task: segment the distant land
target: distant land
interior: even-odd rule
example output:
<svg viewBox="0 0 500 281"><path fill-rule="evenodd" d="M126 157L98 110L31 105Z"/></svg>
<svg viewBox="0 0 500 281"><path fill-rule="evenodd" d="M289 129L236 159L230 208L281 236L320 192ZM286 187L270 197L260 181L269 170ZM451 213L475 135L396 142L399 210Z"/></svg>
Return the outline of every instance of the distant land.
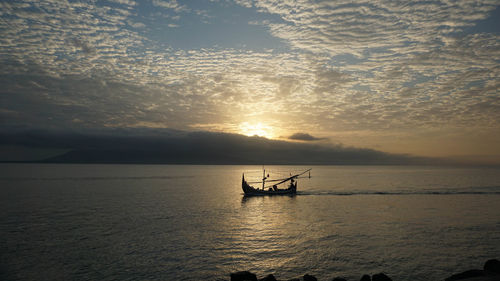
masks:
<svg viewBox="0 0 500 281"><path fill-rule="evenodd" d="M72 163L120 163L165 164L284 164L307 165L386 165L443 164L446 160L387 153L371 149L350 147L338 144L322 144L268 139L256 136L250 137L244 135L201 131L190 132L168 129L135 128L131 129L111 129L71 131L57 130L14 130L0 132L1 162ZM23 156L15 159L16 154Z"/></svg>

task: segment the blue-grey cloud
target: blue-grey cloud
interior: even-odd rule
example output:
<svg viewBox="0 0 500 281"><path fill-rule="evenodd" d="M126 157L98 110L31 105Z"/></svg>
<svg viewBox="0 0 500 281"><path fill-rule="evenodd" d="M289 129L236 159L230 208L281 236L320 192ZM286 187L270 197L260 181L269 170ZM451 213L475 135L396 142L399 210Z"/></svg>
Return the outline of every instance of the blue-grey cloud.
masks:
<svg viewBox="0 0 500 281"><path fill-rule="evenodd" d="M315 141L324 140L328 138L321 138L315 137L307 133L303 133L297 132L299 133L295 133L288 137L288 139L292 140L307 141Z"/></svg>
<svg viewBox="0 0 500 281"><path fill-rule="evenodd" d="M185 5L181 5L175 0L152 0L152 3L154 6L163 8L175 10L177 12L185 11L189 11L189 10Z"/></svg>
<svg viewBox="0 0 500 281"><path fill-rule="evenodd" d="M97 50L85 42L78 38L73 38L69 41L76 46L74 47L81 48L84 53L88 53L88 54L97 52L95 51Z"/></svg>

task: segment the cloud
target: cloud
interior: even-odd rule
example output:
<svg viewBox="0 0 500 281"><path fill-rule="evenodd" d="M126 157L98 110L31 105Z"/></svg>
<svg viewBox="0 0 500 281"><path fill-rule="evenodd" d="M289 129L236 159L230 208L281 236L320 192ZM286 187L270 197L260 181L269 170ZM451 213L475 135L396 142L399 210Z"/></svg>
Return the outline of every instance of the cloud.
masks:
<svg viewBox="0 0 500 281"><path fill-rule="evenodd" d="M383 1L366 2L362 1L336 2L320 2L304 1L293 3L286 1L255 1L254 5L263 13L278 15L282 21L268 21L267 26L271 34L282 39L297 51L309 52L331 58L324 65L337 65L338 69L330 67L328 76L316 73L314 90L308 95L317 102L313 110L323 114L321 124L328 124L330 130L345 130L349 128L366 129L398 129L404 126L434 127L444 123L465 123L476 124L499 119L477 111L474 115L457 113L456 108L470 108L470 104L480 104L487 100L494 94L486 87L475 87L475 97L464 98L463 94L468 93L472 85L496 84L498 73L499 48L500 36L493 34L464 35L462 31L480 19L484 19L498 6L492 0L474 4L464 1L450 3L446 1L430 2L395 3ZM358 87L366 88L360 91Z"/></svg>
<svg viewBox="0 0 500 281"><path fill-rule="evenodd" d="M81 40L78 38L73 38L70 40L72 44L74 44L75 47L80 48L81 48L84 53L91 54L96 52L96 49L90 46L85 42Z"/></svg>
<svg viewBox="0 0 500 281"><path fill-rule="evenodd" d="M302 133L298 132L300 133L295 133L288 137L288 139L292 140L307 141L313 141L324 140L328 138L318 138L311 135L307 133Z"/></svg>
<svg viewBox="0 0 500 281"><path fill-rule="evenodd" d="M120 4L131 6L136 6L137 4L137 2L132 0L110 0L108 1L114 2Z"/></svg>
<svg viewBox="0 0 500 281"><path fill-rule="evenodd" d="M236 3L247 8L251 8L252 6L252 0L235 0Z"/></svg>
<svg viewBox="0 0 500 281"><path fill-rule="evenodd" d="M490 12L496 8L497 3L487 0L480 3L472 3L466 0L453 2L445 1L430 2L426 1L413 1L409 3L382 1L346 1L326 2L304 1L296 2L284 1L257 0L253 4L263 12L280 16L283 22L271 22L268 26L271 33L275 36L286 40L295 48L310 51L316 53L327 53L331 55L346 53L353 53L357 56L363 57L365 50L373 48L394 48L405 47L410 43L423 43L433 47L441 37L447 37L450 33L460 31L465 27L473 25L474 21L486 18Z"/></svg>
<svg viewBox="0 0 500 281"><path fill-rule="evenodd" d="M131 26L135 28L144 28L147 26L144 23L140 22L135 22L131 20L127 21L127 23Z"/></svg>
<svg viewBox="0 0 500 281"><path fill-rule="evenodd" d="M350 40L340 38L346 34L327 31L336 24L348 24L349 15L359 15L354 23L375 28L363 14L372 15L374 21L385 20L376 16L378 11L396 16L411 13L402 7L385 4L335 5L324 5L302 2L293 7L283 3L254 2L263 11L280 15L288 22L306 30L325 30L324 35L303 46L306 52L311 44L318 48L329 48L333 46L328 40L349 42L351 59L361 54L362 59L336 67L335 51L326 56L297 53L274 53L216 48L185 51L153 47L143 50L137 48L151 42L136 32L126 28L131 22L127 10L109 9L80 3L78 7L56 1L42 3L43 9L37 10L35 4L30 4L31 12L24 6L11 5L7 11L13 18L10 30L0 38L3 57L1 73L27 75L34 69L52 77L67 77L81 91L74 101L82 101L87 93L95 91L78 85L82 81L96 80L92 85L107 82L128 85L139 94L127 102L111 89L100 88L121 101L107 104L111 113L120 104L162 104L151 100L153 96L172 106L173 114L194 113L195 120L186 120L181 124L199 124L204 117L210 123L220 123L219 120L232 120L234 127L249 116L236 120L226 108L244 109L261 115L281 113L283 128L314 124L322 131L335 130L395 129L401 126L441 126L441 121L472 124L490 122L492 116L475 109L488 102L496 106L494 87L499 75L496 61L500 59L498 51L499 38L495 35L439 36L446 39L442 45L425 41L399 45L390 36L382 40L360 35L353 35ZM467 13L484 17L491 8L488 4ZM386 45L378 50L363 44L367 40L373 40ZM448 7L444 5L435 8L448 13L463 6ZM52 98L43 101L51 103L66 98L62 95L51 94ZM382 24L380 32L406 33L401 29L388 29ZM113 124L126 124L130 118L116 117ZM414 11L424 10L423 3L406 8ZM471 114L463 115L455 108L468 108ZM218 120L207 114L211 111L222 115ZM68 44L60 34L72 34ZM32 89L33 99L40 93L41 89ZM178 2L161 2L177 8ZM183 98L174 101L172 92L176 93ZM455 19L463 25L472 21ZM5 81L11 88L21 86ZM300 115L304 120L298 120L292 115ZM294 11L298 16L290 15L286 11ZM434 18L429 16L429 29ZM326 20L335 14L334 21ZM311 17L316 14L318 23ZM30 22L44 23L36 26ZM475 95L467 97L473 91Z"/></svg>
<svg viewBox="0 0 500 281"><path fill-rule="evenodd" d="M173 10L177 12L188 11L189 11L189 7L188 9L185 5L181 5L175 0L152 0L152 4L155 6Z"/></svg>

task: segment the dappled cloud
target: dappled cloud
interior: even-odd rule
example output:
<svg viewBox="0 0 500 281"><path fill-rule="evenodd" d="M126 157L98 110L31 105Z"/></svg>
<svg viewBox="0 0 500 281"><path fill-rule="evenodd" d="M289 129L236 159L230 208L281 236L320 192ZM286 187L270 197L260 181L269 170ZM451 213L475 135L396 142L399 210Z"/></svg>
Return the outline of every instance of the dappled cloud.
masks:
<svg viewBox="0 0 500 281"><path fill-rule="evenodd" d="M1 91L0 120L2 126L30 126L46 128L101 127L150 127L242 133L242 124L263 126L262 131L275 136L289 136L296 132L309 132L310 136L321 135L346 143L401 152L424 153L440 141L430 132L443 131L456 138L475 131L500 132L500 37L498 33L479 32L472 29L478 22L487 19L499 5L496 1L413 1L407 2L381 1L239 1L224 4L254 11L266 20L249 19L249 24L260 27L284 44L276 49L215 46L207 48L174 48L166 41L158 41L153 25L164 20L166 28L181 28L187 24L184 17L196 18L210 25L211 11L198 9L193 2L158 0L144 1L118 0L97 2L61 1L1 1L0 42L0 71ZM414 150L404 145L398 148L394 143L412 139L412 146L418 146L417 138L425 139L426 145ZM500 137L498 133L486 134L490 144ZM488 145L487 149L500 153L500 147ZM484 153L478 150L469 149L471 153Z"/></svg>

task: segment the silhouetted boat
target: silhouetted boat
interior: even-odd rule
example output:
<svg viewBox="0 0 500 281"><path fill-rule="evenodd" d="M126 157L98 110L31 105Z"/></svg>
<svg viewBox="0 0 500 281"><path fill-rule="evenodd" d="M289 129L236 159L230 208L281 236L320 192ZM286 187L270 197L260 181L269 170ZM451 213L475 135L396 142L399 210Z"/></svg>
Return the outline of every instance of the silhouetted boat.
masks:
<svg viewBox="0 0 500 281"><path fill-rule="evenodd" d="M296 194L297 190L297 179L302 175L309 172L308 176L310 179L310 171L313 169L309 169L297 174L285 178L265 180L269 178L269 173L266 177L265 169L264 168L262 181L254 182L247 182L243 173L242 178L242 188L245 196L273 195L291 195ZM278 188L279 185L285 184L289 181L288 188ZM250 185L249 183L254 184L260 184L263 186L261 188L255 187ZM269 183L273 183L273 184L266 186L266 182Z"/></svg>

